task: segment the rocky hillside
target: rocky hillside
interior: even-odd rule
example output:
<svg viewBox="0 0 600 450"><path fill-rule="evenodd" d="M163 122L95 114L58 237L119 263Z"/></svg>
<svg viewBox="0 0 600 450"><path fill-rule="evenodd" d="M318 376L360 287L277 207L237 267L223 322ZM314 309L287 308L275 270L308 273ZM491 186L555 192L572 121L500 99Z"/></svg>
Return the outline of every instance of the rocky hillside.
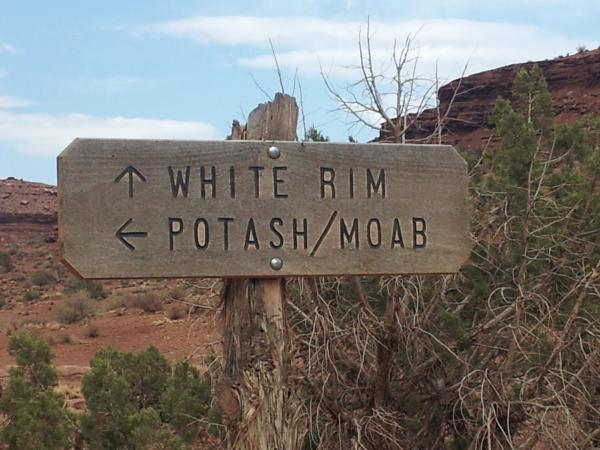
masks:
<svg viewBox="0 0 600 450"><path fill-rule="evenodd" d="M58 200L56 187L9 178L0 181L0 390L7 378L7 368L14 363L7 350L8 335L17 328L24 328L48 338L52 344L61 379L70 389L75 389L91 357L102 347L110 345L123 350L140 350L152 343L172 360L191 356L200 365L208 348L218 348L219 334L214 325L214 304L218 299L210 288L215 282L206 283L202 280L141 280L105 281L101 285L106 297L88 301L91 316L79 321L65 315L65 300L73 295L68 290L76 280L61 263L57 238L57 220ZM72 399L74 404L80 401L80 396L75 391Z"/></svg>
<svg viewBox="0 0 600 450"><path fill-rule="evenodd" d="M10 178L6 180L0 180L0 223L5 225L22 223L46 225L56 225L57 219L57 191L55 187L43 184L27 182Z"/></svg>
<svg viewBox="0 0 600 450"><path fill-rule="evenodd" d="M445 142L466 149L475 149L480 148L490 141L492 145L496 142L488 120L496 99L500 96L510 98L513 80L519 69L538 63L543 72L553 99L554 111L559 121L569 122L589 114L600 113L600 49L585 51L573 55L560 57L550 60L514 64L465 77L460 84L459 93L454 100L444 132ZM437 117L436 111L432 109L424 112L407 134L409 140L421 140L432 134L435 129ZM446 111L460 80L455 80L439 89L438 94L442 111ZM385 140L388 134L384 127L380 134L379 140Z"/></svg>

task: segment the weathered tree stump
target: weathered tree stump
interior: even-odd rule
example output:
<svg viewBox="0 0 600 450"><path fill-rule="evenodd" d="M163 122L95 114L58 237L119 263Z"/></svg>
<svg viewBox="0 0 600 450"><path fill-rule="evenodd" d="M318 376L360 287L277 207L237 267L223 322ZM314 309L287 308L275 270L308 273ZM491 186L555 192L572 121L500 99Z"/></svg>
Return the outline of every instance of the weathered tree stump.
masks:
<svg viewBox="0 0 600 450"><path fill-rule="evenodd" d="M307 429L306 413L298 390L293 381L293 345L285 313L285 280L281 278L262 279L224 279L222 297L224 328L224 369L229 391L236 400L237 412L229 420L230 448L249 450L300 450L303 444ZM233 124L230 139L271 140L296 140L298 109L294 97L278 93L272 101L260 105L250 113L246 126L242 127L236 120Z"/></svg>

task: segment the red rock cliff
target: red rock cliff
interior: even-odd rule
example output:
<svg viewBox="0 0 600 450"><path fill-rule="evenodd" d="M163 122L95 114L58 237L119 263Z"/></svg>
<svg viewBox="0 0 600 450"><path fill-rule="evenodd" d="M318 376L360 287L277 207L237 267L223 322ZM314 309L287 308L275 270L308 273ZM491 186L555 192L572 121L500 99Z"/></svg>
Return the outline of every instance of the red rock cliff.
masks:
<svg viewBox="0 0 600 450"><path fill-rule="evenodd" d="M0 180L0 224L15 224L22 223L55 225L57 221L57 192L55 187L39 183L33 183L9 178L5 180Z"/></svg>
<svg viewBox="0 0 600 450"><path fill-rule="evenodd" d="M581 52L574 55L541 61L510 65L468 76L463 78L459 91L449 115L450 119L445 125L443 138L445 143L459 146L465 149L474 149L481 148L490 140L494 143L493 131L489 125L488 118L498 97L510 98L513 80L519 69L532 66L537 63L544 73L553 101L554 111L559 121L569 122L589 114L600 113L600 49ZM426 110L407 134L408 140L421 140L432 134L435 129L437 115L435 110ZM438 94L442 112L446 110L459 80L454 80L439 89ZM385 140L389 133L383 127L378 140Z"/></svg>

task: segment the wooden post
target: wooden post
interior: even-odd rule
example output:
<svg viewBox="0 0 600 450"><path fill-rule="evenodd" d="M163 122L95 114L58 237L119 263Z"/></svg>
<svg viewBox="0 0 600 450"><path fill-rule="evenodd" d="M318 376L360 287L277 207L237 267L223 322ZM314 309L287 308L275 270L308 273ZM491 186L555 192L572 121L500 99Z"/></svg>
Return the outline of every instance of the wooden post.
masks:
<svg viewBox="0 0 600 450"><path fill-rule="evenodd" d="M290 376L294 370L292 362L293 350L285 314L285 278L267 278L263 279L225 279L222 295L224 326L224 347L225 373L228 385L220 389L221 401L235 406L236 414L226 418L229 422L230 439L229 444L231 448L248 450L301 449L307 430L307 422L302 400ZM247 125L243 128L236 121L233 125L231 139L270 140L296 140L298 109L294 97L277 93L273 101L260 105L250 113Z"/></svg>

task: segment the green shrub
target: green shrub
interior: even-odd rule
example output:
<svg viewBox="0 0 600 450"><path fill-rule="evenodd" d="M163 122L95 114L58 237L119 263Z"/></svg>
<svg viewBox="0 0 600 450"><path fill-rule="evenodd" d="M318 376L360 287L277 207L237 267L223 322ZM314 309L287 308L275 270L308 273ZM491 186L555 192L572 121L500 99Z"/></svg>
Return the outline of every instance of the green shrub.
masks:
<svg viewBox="0 0 600 450"><path fill-rule="evenodd" d="M179 437L174 435L166 424L162 423L158 412L152 408L149 408L141 410L131 418L132 427L131 440L132 447L126 448L139 449L153 449L176 450L183 450L184 448Z"/></svg>
<svg viewBox="0 0 600 450"><path fill-rule="evenodd" d="M52 367L51 362L54 356L47 341L39 336L33 336L22 330L20 330L11 335L8 345L8 353L15 358L18 368L24 371L28 382L44 387L49 387L55 385L57 381L56 370Z"/></svg>
<svg viewBox="0 0 600 450"><path fill-rule="evenodd" d="M73 293L81 291L87 292L90 298L95 299L102 299L106 298L108 294L107 294L102 285L98 283L91 280L87 280L72 278L67 282L65 289L65 293Z"/></svg>
<svg viewBox="0 0 600 450"><path fill-rule="evenodd" d="M172 377L167 387L161 397L161 408L164 418L177 432L185 442L191 442L203 429L198 424L198 418L209 417L211 422L219 422L216 413L210 408L211 398L211 386L208 380L200 376L199 372L186 361L175 364Z"/></svg>
<svg viewBox="0 0 600 450"><path fill-rule="evenodd" d="M82 392L86 400L88 412L82 419L82 432L91 449L144 448L135 440L144 433L140 429L147 429L150 421L150 428L155 429L161 424L155 420L158 416L151 411L156 412L160 397L168 380L169 366L165 358L152 346L138 354L123 352L110 348L105 348L99 351L90 363L90 370L82 379Z"/></svg>
<svg viewBox="0 0 600 450"><path fill-rule="evenodd" d="M50 363L53 357L48 343L44 340L21 331L13 334L9 342L9 353L16 358L17 367L10 369L10 379L0 401L0 411L9 418L0 435L2 440L10 449L29 450L45 449L49 450L71 448L70 441L73 429L73 418L63 406L64 398L52 389L57 381L56 371Z"/></svg>
<svg viewBox="0 0 600 450"><path fill-rule="evenodd" d="M31 282L35 285L40 287L48 285L54 282L55 281L53 277L49 274L45 272L36 272L31 278Z"/></svg>
<svg viewBox="0 0 600 450"><path fill-rule="evenodd" d="M11 257L9 253L1 252L0 253L0 273L10 272L11 268Z"/></svg>
<svg viewBox="0 0 600 450"><path fill-rule="evenodd" d="M468 324L464 322L458 317L455 316L440 308L438 315L438 321L442 330L451 336L454 340L459 340L463 338L467 332L468 328Z"/></svg>
<svg viewBox="0 0 600 450"><path fill-rule="evenodd" d="M35 290L29 290L24 293L23 297L23 301L27 303L29 303L40 298L41 294L39 291Z"/></svg>
<svg viewBox="0 0 600 450"><path fill-rule="evenodd" d="M156 348L150 347L141 353L120 352L111 348L105 348L99 351L90 363L90 370L82 379L82 390L87 406L87 412L82 418L82 434L90 449L144 449L151 444L156 448L181 448L181 441L191 442L204 430L201 419L206 418L215 423L217 415L210 407L211 389L209 381L201 377L196 369L186 362L178 363L173 369Z"/></svg>
<svg viewBox="0 0 600 450"><path fill-rule="evenodd" d="M321 131L316 127L312 124L307 131L305 133L304 141L311 142L329 142L330 138L327 136L323 135Z"/></svg>
<svg viewBox="0 0 600 450"><path fill-rule="evenodd" d="M181 362L172 367L156 348L151 347L140 353L120 352L109 347L99 351L90 363L90 370L82 379L82 392L86 401L86 412L78 419L66 410L63 396L54 390L58 377L52 362L53 355L47 340L17 330L10 337L8 351L16 359L17 367L10 369L10 380L0 400L0 412L8 418L0 435L1 441L11 450L86 448L91 450L116 449L184 449L183 443L193 443L207 429L204 423L218 423L219 417L211 407L211 386L208 378L204 378L187 362Z"/></svg>
<svg viewBox="0 0 600 450"><path fill-rule="evenodd" d="M70 324L91 316L97 311L97 303L89 297L86 292L79 291L67 296L55 309L55 314L58 321L64 324Z"/></svg>

